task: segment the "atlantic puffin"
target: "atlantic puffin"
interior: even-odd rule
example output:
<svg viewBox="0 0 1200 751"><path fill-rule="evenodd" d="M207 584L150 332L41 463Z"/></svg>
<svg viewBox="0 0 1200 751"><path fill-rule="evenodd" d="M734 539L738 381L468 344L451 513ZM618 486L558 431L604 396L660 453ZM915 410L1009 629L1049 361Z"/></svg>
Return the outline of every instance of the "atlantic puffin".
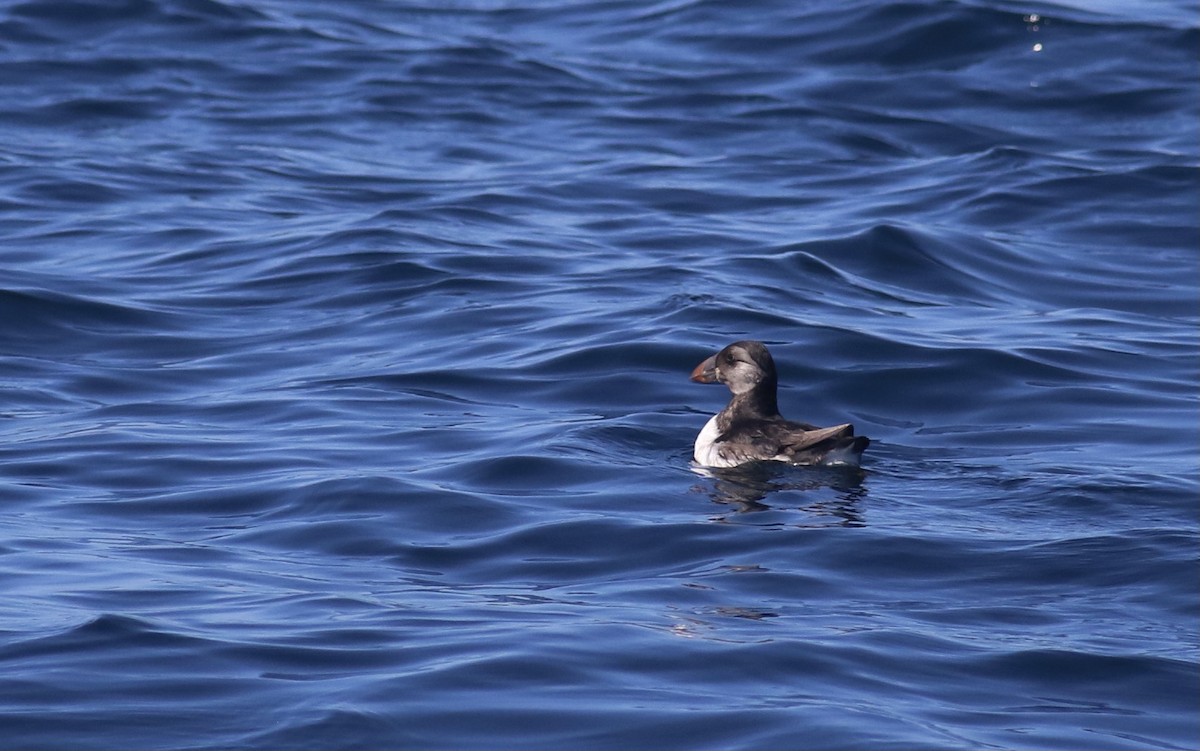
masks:
<svg viewBox="0 0 1200 751"><path fill-rule="evenodd" d="M695 440L693 457L698 464L708 467L727 468L755 461L777 461L798 465L859 466L861 455L871 441L866 436L855 436L853 425L848 423L825 428L784 419L779 412L777 402L777 372L771 353L761 341L736 341L702 362L691 372L690 380L701 383L723 383L731 390L732 397L727 406L708 421Z"/></svg>

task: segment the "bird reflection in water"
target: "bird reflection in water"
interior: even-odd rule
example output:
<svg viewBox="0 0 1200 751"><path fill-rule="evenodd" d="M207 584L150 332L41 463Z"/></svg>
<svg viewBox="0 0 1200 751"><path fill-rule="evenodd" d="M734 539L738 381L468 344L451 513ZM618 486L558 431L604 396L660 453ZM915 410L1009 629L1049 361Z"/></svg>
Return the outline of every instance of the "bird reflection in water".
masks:
<svg viewBox="0 0 1200 751"><path fill-rule="evenodd" d="M692 489L697 492L707 492L714 503L732 507L735 514L763 512L782 507L765 502L769 496L789 491L789 499L795 499L795 492L808 493L828 489L837 493L833 498L826 497L794 507L826 520L818 526L828 526L830 521L839 526L861 527L866 525L861 509L861 500L868 493L863 484L866 474L862 469L845 467L793 467L762 462L757 462L726 469L709 468L693 464L692 471L713 481L710 488L699 484ZM724 521L726 517L722 516L713 520Z"/></svg>

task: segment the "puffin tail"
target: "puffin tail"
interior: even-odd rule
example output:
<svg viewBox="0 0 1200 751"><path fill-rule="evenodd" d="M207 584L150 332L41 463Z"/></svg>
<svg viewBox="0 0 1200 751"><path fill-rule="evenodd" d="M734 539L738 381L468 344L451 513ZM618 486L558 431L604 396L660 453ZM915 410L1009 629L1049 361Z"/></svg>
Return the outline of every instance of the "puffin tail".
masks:
<svg viewBox="0 0 1200 751"><path fill-rule="evenodd" d="M870 439L865 436L853 436L836 441L835 445L826 452L821 462L823 465L859 467L862 453L870 445Z"/></svg>

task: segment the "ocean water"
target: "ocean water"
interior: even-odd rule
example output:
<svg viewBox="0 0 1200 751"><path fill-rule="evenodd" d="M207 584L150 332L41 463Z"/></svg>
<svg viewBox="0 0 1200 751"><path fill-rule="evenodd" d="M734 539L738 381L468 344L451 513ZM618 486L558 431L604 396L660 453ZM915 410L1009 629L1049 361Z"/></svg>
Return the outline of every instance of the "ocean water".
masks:
<svg viewBox="0 0 1200 751"><path fill-rule="evenodd" d="M17 0L0 5L0 624L0 747L16 749L630 749L1197 749L1200 739L1200 19L1191 0L719 2L715 0L396 2L278 0ZM691 441L729 394L687 381L700 359L740 337L767 341L780 367L783 414L821 424L849 421L873 440L860 471L762 466L712 473L691 465Z"/></svg>

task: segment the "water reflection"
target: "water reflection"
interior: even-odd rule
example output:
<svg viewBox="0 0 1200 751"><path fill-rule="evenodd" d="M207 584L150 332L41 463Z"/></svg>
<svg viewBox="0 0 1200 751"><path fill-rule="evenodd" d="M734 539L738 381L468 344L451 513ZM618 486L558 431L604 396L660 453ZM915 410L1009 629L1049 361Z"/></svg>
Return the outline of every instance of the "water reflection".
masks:
<svg viewBox="0 0 1200 751"><path fill-rule="evenodd" d="M758 513L781 507L794 507L820 517L831 518L835 524L843 526L866 526L861 511L861 499L868 493L863 484L866 474L862 469L843 467L800 467L762 462L726 469L708 468L693 464L692 469L695 473L711 480L711 486L697 485L692 490L707 493L713 502L725 506L732 506L735 514ZM836 494L832 497L824 496L798 505L782 502L774 504L765 502L769 496L790 492L788 502L796 499L795 492L810 493L822 490L832 490ZM713 520L724 521L727 517L721 516Z"/></svg>

